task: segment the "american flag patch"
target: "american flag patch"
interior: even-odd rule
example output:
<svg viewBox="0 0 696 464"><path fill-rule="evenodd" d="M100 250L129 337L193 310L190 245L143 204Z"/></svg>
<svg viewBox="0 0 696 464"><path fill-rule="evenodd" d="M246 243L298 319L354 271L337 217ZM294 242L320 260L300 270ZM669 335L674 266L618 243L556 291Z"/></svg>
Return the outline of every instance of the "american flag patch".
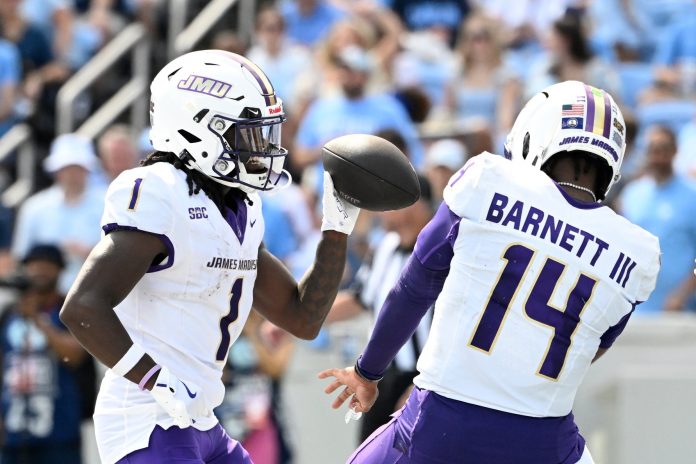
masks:
<svg viewBox="0 0 696 464"><path fill-rule="evenodd" d="M584 104L566 104L562 106L562 116L584 116Z"/></svg>

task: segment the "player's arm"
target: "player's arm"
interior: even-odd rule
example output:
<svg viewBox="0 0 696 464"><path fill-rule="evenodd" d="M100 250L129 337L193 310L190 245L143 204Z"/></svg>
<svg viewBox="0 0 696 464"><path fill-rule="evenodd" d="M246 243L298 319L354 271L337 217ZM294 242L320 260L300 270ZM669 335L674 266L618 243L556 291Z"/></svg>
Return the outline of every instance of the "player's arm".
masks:
<svg viewBox="0 0 696 464"><path fill-rule="evenodd" d="M305 339L313 339L317 334L335 298L344 269L347 249L347 235L339 232L331 231L324 231L318 246L314 262L312 266L298 284L281 261L271 254L262 246L259 250L257 277L254 289L254 306L266 319L296 336Z"/></svg>
<svg viewBox="0 0 696 464"><path fill-rule="evenodd" d="M419 235L414 252L393 288L388 295L378 317L367 346L354 366L346 369L329 369L319 374L319 378L336 377L336 380L325 389L325 393L331 393L342 385L347 385L332 405L337 408L354 393L356 395L351 404L360 412L368 411L376 399L376 382L380 380L387 368L403 345L408 341L417 328L422 318L435 301L443 287L453 255L453 244L458 232L459 219L443 202L434 217Z"/></svg>
<svg viewBox="0 0 696 464"><path fill-rule="evenodd" d="M59 358L63 360L68 367L75 368L79 367L85 359L86 353L82 346L75 340L75 338L65 331L53 325L49 317L35 317L33 320L37 327L45 335L47 344L56 354Z"/></svg>
<svg viewBox="0 0 696 464"><path fill-rule="evenodd" d="M158 257L166 256L167 250L161 239L153 234L137 231L116 230L105 236L90 253L67 297L60 314L60 319L85 349L101 362L112 369L134 344L113 309L128 295ZM147 354L124 376L137 384L156 364ZM145 387L150 389L155 379L154 375Z"/></svg>
<svg viewBox="0 0 696 464"><path fill-rule="evenodd" d="M298 283L282 263L262 246L259 249L256 281L254 288L254 306L266 319L296 336L305 339L312 339L316 337L336 296L345 265L347 250L347 239L357 220L359 209L341 200L335 192L329 174L325 172L324 181L322 236L317 248L314 263Z"/></svg>
<svg viewBox="0 0 696 464"><path fill-rule="evenodd" d="M633 309L623 317L614 325L608 328L600 338L599 347L592 361L592 364L605 354L624 330L635 308L640 302L632 303Z"/></svg>

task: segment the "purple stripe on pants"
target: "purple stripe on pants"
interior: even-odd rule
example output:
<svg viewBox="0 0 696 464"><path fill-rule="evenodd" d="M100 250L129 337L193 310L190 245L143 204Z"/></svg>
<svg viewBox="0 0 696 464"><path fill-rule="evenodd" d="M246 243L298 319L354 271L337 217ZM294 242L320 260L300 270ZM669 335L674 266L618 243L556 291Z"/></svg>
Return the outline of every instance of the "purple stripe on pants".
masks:
<svg viewBox="0 0 696 464"><path fill-rule="evenodd" d="M117 464L253 464L248 454L239 442L230 438L219 423L213 428L207 431L201 431L191 427L183 429L175 426L165 430L158 425L151 434L148 447L133 452L119 460Z"/></svg>
<svg viewBox="0 0 696 464"><path fill-rule="evenodd" d="M563 417L535 418L507 413L446 398L429 391L415 388L404 407L393 415L393 419L370 436L348 460L348 464L392 464L417 463L510 464L573 464L578 462L582 455L585 443L574 422L572 414Z"/></svg>

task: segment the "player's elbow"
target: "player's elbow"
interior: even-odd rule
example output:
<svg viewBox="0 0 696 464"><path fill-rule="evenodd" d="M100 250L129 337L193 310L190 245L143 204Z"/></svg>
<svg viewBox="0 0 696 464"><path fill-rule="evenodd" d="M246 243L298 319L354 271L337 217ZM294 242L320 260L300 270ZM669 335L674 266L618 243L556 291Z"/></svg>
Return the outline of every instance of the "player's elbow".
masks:
<svg viewBox="0 0 696 464"><path fill-rule="evenodd" d="M72 296L68 297L60 311L59 316L61 321L70 331L74 333L85 324L86 320L89 316L84 305L79 304L79 298L73 294Z"/></svg>
<svg viewBox="0 0 696 464"><path fill-rule="evenodd" d="M318 335L320 331L321 324L306 324L297 327L290 331L291 334L300 339L309 341L315 339Z"/></svg>
<svg viewBox="0 0 696 464"><path fill-rule="evenodd" d="M72 305L72 301L68 299L65 302L59 313L60 320L68 329L72 331L74 327L78 324L79 316L79 311L73 303Z"/></svg>

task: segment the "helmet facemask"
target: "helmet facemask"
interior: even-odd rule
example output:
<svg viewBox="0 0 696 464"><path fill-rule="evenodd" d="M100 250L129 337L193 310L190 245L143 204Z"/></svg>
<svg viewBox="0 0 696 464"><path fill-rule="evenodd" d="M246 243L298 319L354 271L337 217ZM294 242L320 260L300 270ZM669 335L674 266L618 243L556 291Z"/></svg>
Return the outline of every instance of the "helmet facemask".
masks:
<svg viewBox="0 0 696 464"><path fill-rule="evenodd" d="M290 176L283 168L288 151L281 146L281 126L285 119L284 115L251 119L237 119L217 114L211 117L207 128L219 138L223 150L211 167L214 174L211 178L221 183L241 189L249 193L259 190L264 191L287 185Z"/></svg>

